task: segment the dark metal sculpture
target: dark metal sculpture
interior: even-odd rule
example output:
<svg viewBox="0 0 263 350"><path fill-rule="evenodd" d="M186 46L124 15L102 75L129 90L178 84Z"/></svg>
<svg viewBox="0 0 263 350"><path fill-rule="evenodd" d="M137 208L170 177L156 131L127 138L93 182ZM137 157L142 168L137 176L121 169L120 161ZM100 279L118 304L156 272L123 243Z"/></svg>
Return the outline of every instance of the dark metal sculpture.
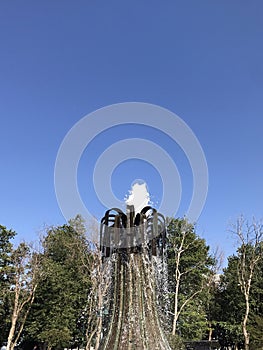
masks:
<svg viewBox="0 0 263 350"><path fill-rule="evenodd" d="M127 214L124 214L119 208L113 208L107 211L101 221L100 232L100 251L101 249L103 259L113 256L111 255L118 251L126 251L129 253L137 253L141 252L143 247L147 248L150 255L163 257L166 237L165 219L163 215L157 212L157 210L149 206L143 208L140 213L135 214L133 206L127 206Z"/></svg>

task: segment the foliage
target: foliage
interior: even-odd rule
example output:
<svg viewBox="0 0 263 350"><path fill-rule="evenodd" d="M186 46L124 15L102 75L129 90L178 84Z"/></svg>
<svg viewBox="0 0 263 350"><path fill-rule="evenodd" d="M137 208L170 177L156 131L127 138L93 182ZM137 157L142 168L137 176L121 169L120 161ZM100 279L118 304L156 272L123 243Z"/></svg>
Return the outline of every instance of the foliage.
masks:
<svg viewBox="0 0 263 350"><path fill-rule="evenodd" d="M193 300L188 304L182 312L178 324L178 331L183 338L184 339L193 341L202 339L205 333L207 326L206 316L204 308L202 304L202 300L201 296Z"/></svg>
<svg viewBox="0 0 263 350"><path fill-rule="evenodd" d="M177 335L168 334L167 336L169 344L172 350L184 350L186 349L184 343L183 339L178 335L176 334Z"/></svg>
<svg viewBox="0 0 263 350"><path fill-rule="evenodd" d="M263 259L262 257L255 273L251 293L251 311L248 328L251 335L251 346L252 350L262 350L263 348L263 290Z"/></svg>
<svg viewBox="0 0 263 350"><path fill-rule="evenodd" d="M49 228L43 240L41 252L35 252L27 243L21 243L16 249L11 242L16 233L0 225L0 343L6 341L9 336L11 350L19 338L29 342L39 342L51 349L61 349L67 347L82 347L98 344L100 339L101 319L98 315L103 307L103 300L107 284L103 273L99 245L88 241L86 237L86 229L80 216L78 216L67 224ZM170 294L169 314L173 316L170 323L170 331L175 326L175 333L168 336L172 349L185 350L183 340L191 341L205 339L217 339L222 347L244 347L244 337L242 327L248 303L249 311L246 325L250 338L249 350L263 350L263 272L262 241L258 241L255 247L253 240L241 241L235 254L228 258L228 264L219 278L215 278L215 259L211 256L205 240L197 236L194 226L183 219L172 219L168 227L167 251L168 255L168 279ZM249 298L245 298L244 292L249 286ZM254 258L256 263L252 264Z"/></svg>
<svg viewBox="0 0 263 350"><path fill-rule="evenodd" d="M7 350L13 350L19 340L35 296L35 292L40 278L40 271L39 266L40 262L39 257L26 243L20 243L18 247L12 251L11 258L11 263L12 269L10 275L11 286L9 294L10 298L11 312L10 326L7 344Z"/></svg>
<svg viewBox="0 0 263 350"><path fill-rule="evenodd" d="M262 350L263 348L263 318L262 314L260 315L253 315L251 318L250 324L249 327L249 331L251 335L251 344L250 346L251 350Z"/></svg>
<svg viewBox="0 0 263 350"><path fill-rule="evenodd" d="M5 226L0 225L0 344L6 341L8 335L9 327L8 322L10 318L10 311L9 294L11 283L10 279L11 267L11 255L13 247L11 240L15 237L16 233L12 230L8 230Z"/></svg>
<svg viewBox="0 0 263 350"><path fill-rule="evenodd" d="M179 332L186 339L201 339L207 328L204 314L205 306L204 298L205 292L208 287L211 276L211 267L214 263L213 259L209 254L209 249L204 240L197 236L193 225L189 224L185 219L172 219L168 227L168 274L171 296L171 312L173 315L173 325L172 333Z"/></svg>
<svg viewBox="0 0 263 350"><path fill-rule="evenodd" d="M86 240L85 235L85 228L78 216L75 221L71 221L71 224L50 228L43 242L42 264L43 278L37 290L35 300L30 317L27 323L25 338L29 340L37 339L38 341L47 343L49 347L66 347L83 344L85 334L85 325L81 323L81 316L85 309L90 285L89 271L86 267L88 264L90 257L89 245Z"/></svg>
<svg viewBox="0 0 263 350"><path fill-rule="evenodd" d="M216 311L215 314L215 328L214 335L219 339L221 346L230 346L233 344L243 344L244 342L242 331L242 321L246 306L244 296L242 292L238 275L238 268L240 264L240 246L237 250L237 254L229 257L228 260L228 266L224 269L217 289L215 292L214 306ZM250 313L248 323L248 328L251 339L251 349L260 349L263 345L262 333L263 329L262 313L263 309L263 270L262 257L259 264L256 268L251 282L250 305ZM249 245L246 249L248 253L251 248ZM246 263L250 263L250 259L248 258Z"/></svg>

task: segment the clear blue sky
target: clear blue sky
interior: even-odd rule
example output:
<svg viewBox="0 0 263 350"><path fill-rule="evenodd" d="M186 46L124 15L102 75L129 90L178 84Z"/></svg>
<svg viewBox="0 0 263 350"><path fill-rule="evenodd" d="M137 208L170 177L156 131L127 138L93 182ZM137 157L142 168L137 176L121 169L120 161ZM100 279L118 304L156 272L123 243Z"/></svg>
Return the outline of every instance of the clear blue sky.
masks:
<svg viewBox="0 0 263 350"><path fill-rule="evenodd" d="M263 29L262 22L263 2L259 0L251 2L242 0L134 1L81 1L57 0L33 1L0 1L0 112L1 122L0 153L1 157L0 204L0 224L16 230L20 239L33 239L44 224L62 224L64 220L57 203L54 188L54 165L58 149L66 133L80 118L99 108L110 104L129 101L149 102L167 108L180 116L192 129L198 138L206 155L209 171L209 190L206 204L198 223L198 232L213 246L220 244L226 255L234 251L233 242L227 230L229 222L242 213L249 218L253 215L262 219L263 183L263 164L262 160L263 138ZM121 199L129 189L131 177L149 177L151 194L158 201L160 194L158 174L141 162L120 165L114 173L113 182L117 194ZM84 163L93 157L98 149L94 143L94 153L85 152L80 167L80 188L83 192L83 197L89 196L89 175ZM95 199L90 209L98 217L102 216L104 210ZM105 133L106 144L110 144L112 136L116 142L116 130L112 135ZM188 201L189 191L187 187L183 191L183 200ZM144 130L134 128L134 134L143 135ZM179 169L182 180L190 175ZM116 186L122 178L120 189Z"/></svg>

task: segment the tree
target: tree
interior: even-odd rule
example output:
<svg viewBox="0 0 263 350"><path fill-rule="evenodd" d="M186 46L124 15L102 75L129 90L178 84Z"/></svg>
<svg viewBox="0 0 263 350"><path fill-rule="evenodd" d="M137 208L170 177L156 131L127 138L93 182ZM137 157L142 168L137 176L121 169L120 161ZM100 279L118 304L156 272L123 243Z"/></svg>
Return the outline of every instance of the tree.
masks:
<svg viewBox="0 0 263 350"><path fill-rule="evenodd" d="M215 335L223 347L232 347L237 349L240 344L242 344L242 327L241 327L243 311L245 307L245 303L240 290L237 273L238 259L234 254L233 256L228 257L228 266L224 268L215 292L214 301L214 309Z"/></svg>
<svg viewBox="0 0 263 350"><path fill-rule="evenodd" d="M217 294L220 280L220 276L219 272L222 266L223 262L223 252L217 247L212 255L214 263L211 269L211 277L206 289L205 290L205 296L204 301L207 325L207 335L208 341L212 341L215 332L215 328L217 321L216 321L218 317L219 309L217 301Z"/></svg>
<svg viewBox="0 0 263 350"><path fill-rule="evenodd" d="M202 306L201 294L208 285L211 273L210 268L213 264L213 260L209 254L209 248L205 243L205 241L197 236L194 230L194 226L183 219L172 219L168 226L168 276L171 289L173 311L171 312L172 316L172 335L176 335L178 328L178 323L180 326L180 330L185 337L189 337L191 333L193 338L201 338L200 327L204 332L205 324L205 318L204 309Z"/></svg>
<svg viewBox="0 0 263 350"><path fill-rule="evenodd" d="M8 340L7 341L7 350L13 350L19 339L31 306L32 305L37 284L38 272L38 261L37 256L33 251L26 243L22 243L15 249L11 241L16 234L13 230L7 230L5 226L0 226L0 309L1 321L0 326L1 342Z"/></svg>
<svg viewBox="0 0 263 350"><path fill-rule="evenodd" d="M241 217L232 228L233 235L238 238L238 246L236 254L228 257L228 265L223 271L215 296L215 311L217 324L215 332L220 342L221 346L231 346L236 349L244 346L247 349L258 349L263 347L262 334L262 323L263 280L263 267L261 225L254 221L251 225Z"/></svg>
<svg viewBox="0 0 263 350"><path fill-rule="evenodd" d="M247 328L247 324L249 319L250 308L251 302L251 289L253 280L255 275L256 275L259 264L262 259L263 249L263 228L262 224L257 222L254 220L251 224L242 217L240 217L235 225L233 225L232 231L234 235L238 238L240 245L237 251L238 255L237 266L237 275L239 284L245 303L245 308L242 321L242 327L244 338L244 342L245 350L249 350L250 336Z"/></svg>
<svg viewBox="0 0 263 350"><path fill-rule="evenodd" d="M8 322L10 315L10 313L8 301L8 297L10 289L10 282L11 284L10 278L11 258L11 254L13 246L11 240L15 237L16 233L12 230L8 230L5 226L0 225L0 344L7 340L8 332Z"/></svg>
<svg viewBox="0 0 263 350"><path fill-rule="evenodd" d="M251 335L250 340L250 345L251 349L258 350L263 350L263 258L261 258L257 269L253 279L253 283L251 291L251 303L250 322L248 325L248 329Z"/></svg>
<svg viewBox="0 0 263 350"><path fill-rule="evenodd" d="M86 267L90 258L90 248L85 236L85 228L78 216L76 219L65 225L50 228L43 240L42 265L42 277L41 282L37 290L35 300L26 328L25 337L28 341L35 340L46 343L48 348L57 347L66 347L78 345L83 345L85 338L85 326L82 315L86 307L90 286L90 272Z"/></svg>
<svg viewBox="0 0 263 350"><path fill-rule="evenodd" d="M10 257L11 261L11 270L9 275L10 281L11 320L7 344L7 350L13 350L19 339L24 327L26 320L34 299L39 277L39 258L38 254L34 253L26 243L21 243L18 248L13 250Z"/></svg>

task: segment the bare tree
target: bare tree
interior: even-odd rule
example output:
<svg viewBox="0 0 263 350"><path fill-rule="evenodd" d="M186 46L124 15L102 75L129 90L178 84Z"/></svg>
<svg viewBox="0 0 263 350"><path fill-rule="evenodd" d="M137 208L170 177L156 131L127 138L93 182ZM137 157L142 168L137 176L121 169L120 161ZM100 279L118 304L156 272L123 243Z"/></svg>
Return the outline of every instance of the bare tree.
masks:
<svg viewBox="0 0 263 350"><path fill-rule="evenodd" d="M241 216L237 221L232 227L231 231L237 239L239 244L238 253L238 257L237 274L240 288L245 300L245 311L243 316L242 327L244 339L245 350L249 349L250 336L247 329L247 325L250 309L250 299L251 288L254 276L258 267L259 262L263 255L263 227L262 223L258 222L253 218L252 225Z"/></svg>
<svg viewBox="0 0 263 350"><path fill-rule="evenodd" d="M38 282L40 268L40 255L34 252L29 246L22 242L12 253L11 257L12 261L12 269L10 273L11 280L12 282L10 294L11 294L12 306L11 322L7 344L7 350L13 350L19 339L22 332L29 312L32 304L33 303Z"/></svg>

